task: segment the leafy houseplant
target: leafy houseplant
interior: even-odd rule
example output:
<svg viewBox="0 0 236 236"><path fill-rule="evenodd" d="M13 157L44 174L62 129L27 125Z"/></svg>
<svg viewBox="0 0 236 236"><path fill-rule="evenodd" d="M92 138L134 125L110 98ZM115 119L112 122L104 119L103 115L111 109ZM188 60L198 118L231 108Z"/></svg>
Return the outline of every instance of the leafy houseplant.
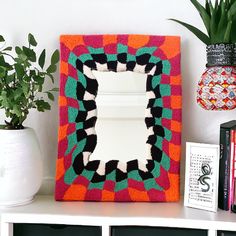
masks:
<svg viewBox="0 0 236 236"><path fill-rule="evenodd" d="M9 121L5 121L6 124L1 126L0 128L7 129L24 129L23 123L27 117L30 109L35 108L42 113L46 110L50 110L50 105L42 95L46 94L48 98L53 101L54 97L53 92L59 91L56 87L46 91L43 90L43 85L47 78L51 79L52 83L54 83L54 78L53 74L57 69L57 64L59 60L59 51L55 50L51 57L50 65L45 69L46 50L44 48L38 57L35 51L35 49L37 42L32 34L28 34L28 46L15 46L15 53L11 52L13 51L11 46L5 46L5 39L0 34L0 44L3 45L0 50L0 108L5 110L6 117L10 119Z"/></svg>
<svg viewBox="0 0 236 236"><path fill-rule="evenodd" d="M204 24L206 31L205 33L197 28L189 24L179 20L173 19L169 19L184 26L200 39L203 43L207 45L206 49L207 53L207 68L203 74L198 84L197 99L198 104L203 108L207 110L230 110L236 108L236 68L235 70L236 62L236 0L215 0L213 5L212 0L205 0L205 6L201 5L198 0L190 0L191 2L199 13Z"/></svg>
<svg viewBox="0 0 236 236"><path fill-rule="evenodd" d="M0 34L0 109L4 109L6 116L9 120L4 122L7 124L0 126L0 173L1 177L0 186L1 191L0 198L0 206L12 206L25 204L31 202L41 185L43 172L40 147L35 133L32 128L26 128L22 125L29 113L30 109L34 108L41 112L46 110L50 110L50 105L43 95L47 95L49 100L54 100L54 92L58 91L57 87L46 91L43 90L44 83L48 79L54 83L54 78L53 74L57 69L57 64L59 60L59 51L55 50L50 59L50 64L45 68L46 51L44 48L38 57L35 51L37 43L33 35L28 34L28 46L16 46L14 52L10 46L5 46L5 39Z"/></svg>

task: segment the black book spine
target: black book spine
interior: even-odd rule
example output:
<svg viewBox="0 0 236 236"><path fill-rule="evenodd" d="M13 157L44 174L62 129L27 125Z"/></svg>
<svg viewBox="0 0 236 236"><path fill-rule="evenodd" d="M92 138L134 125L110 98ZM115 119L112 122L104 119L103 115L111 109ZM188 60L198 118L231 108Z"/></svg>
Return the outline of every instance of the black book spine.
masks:
<svg viewBox="0 0 236 236"><path fill-rule="evenodd" d="M228 211L229 209L229 191L230 171L230 129L220 128L220 158L219 177L219 185L218 202L218 206L220 209Z"/></svg>

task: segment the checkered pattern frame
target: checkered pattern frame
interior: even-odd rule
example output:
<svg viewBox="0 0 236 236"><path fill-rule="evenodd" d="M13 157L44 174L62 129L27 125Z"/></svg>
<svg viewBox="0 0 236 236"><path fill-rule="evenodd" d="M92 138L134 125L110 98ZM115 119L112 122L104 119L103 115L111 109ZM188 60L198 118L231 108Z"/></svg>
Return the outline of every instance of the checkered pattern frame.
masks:
<svg viewBox="0 0 236 236"><path fill-rule="evenodd" d="M63 35L60 39L61 46L60 79L60 95L59 99L60 113L60 119L58 141L58 154L56 176L56 183L55 200L110 201L148 201L159 202L179 200L179 176L181 148L181 117L182 105L180 63L180 37L169 36L125 35ZM145 122L149 133L146 144L151 152L146 158L146 166L142 166L136 159L123 163L117 160L111 160L105 163L98 160L90 161L89 157L96 147L97 138L95 130L95 125L97 117L96 101L95 100L98 88L98 83L91 70L120 72L129 71L147 74L146 92L149 99L146 110Z"/></svg>

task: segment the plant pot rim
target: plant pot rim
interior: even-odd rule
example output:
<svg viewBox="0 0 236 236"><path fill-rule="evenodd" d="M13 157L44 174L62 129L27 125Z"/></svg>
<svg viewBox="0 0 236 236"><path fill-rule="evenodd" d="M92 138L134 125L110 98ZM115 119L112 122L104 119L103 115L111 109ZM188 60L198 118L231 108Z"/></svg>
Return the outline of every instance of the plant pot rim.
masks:
<svg viewBox="0 0 236 236"><path fill-rule="evenodd" d="M9 129L1 128L7 125L1 124L0 125L0 131L19 131L17 132L21 131L30 130L31 128L31 130L34 128L28 127L27 126L22 129Z"/></svg>
<svg viewBox="0 0 236 236"><path fill-rule="evenodd" d="M234 66L235 63L234 58L234 53L236 46L236 44L228 43L219 43L215 44L207 45L206 50L207 63L206 67L221 66Z"/></svg>
<svg viewBox="0 0 236 236"><path fill-rule="evenodd" d="M210 46L219 45L236 45L236 41L235 43L226 43L222 42L220 43L214 43L207 45L206 46L206 47Z"/></svg>
<svg viewBox="0 0 236 236"><path fill-rule="evenodd" d="M236 61L235 63L229 64L222 64L224 65L217 64L213 65L209 64L211 65L207 64L206 63L206 67L209 68L217 67L228 68L235 68L236 66Z"/></svg>

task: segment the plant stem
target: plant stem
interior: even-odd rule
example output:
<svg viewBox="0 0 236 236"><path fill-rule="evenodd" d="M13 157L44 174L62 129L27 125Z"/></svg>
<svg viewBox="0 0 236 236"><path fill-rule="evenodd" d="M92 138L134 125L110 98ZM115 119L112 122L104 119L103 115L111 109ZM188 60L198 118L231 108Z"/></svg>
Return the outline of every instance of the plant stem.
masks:
<svg viewBox="0 0 236 236"><path fill-rule="evenodd" d="M7 53L3 53L1 52L2 55L6 55L10 57L14 60L16 59L11 55Z"/></svg>

